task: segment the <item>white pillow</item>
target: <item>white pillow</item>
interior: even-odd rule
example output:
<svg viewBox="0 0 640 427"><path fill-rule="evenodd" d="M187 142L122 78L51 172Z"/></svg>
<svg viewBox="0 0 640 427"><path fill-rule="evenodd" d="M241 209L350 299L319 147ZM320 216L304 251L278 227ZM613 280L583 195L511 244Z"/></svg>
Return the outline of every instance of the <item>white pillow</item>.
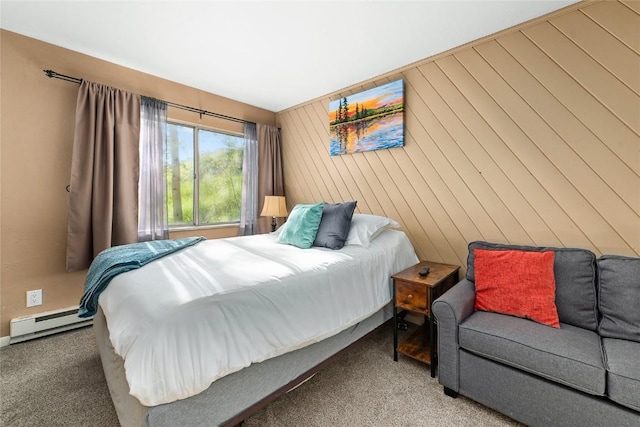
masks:
<svg viewBox="0 0 640 427"><path fill-rule="evenodd" d="M360 245L366 247L387 227L397 228L401 225L392 219L380 216L368 214L354 214L352 218L350 229L345 245Z"/></svg>
<svg viewBox="0 0 640 427"><path fill-rule="evenodd" d="M284 225L285 224L281 224L275 231L268 233L275 237L279 237L283 229Z"/></svg>

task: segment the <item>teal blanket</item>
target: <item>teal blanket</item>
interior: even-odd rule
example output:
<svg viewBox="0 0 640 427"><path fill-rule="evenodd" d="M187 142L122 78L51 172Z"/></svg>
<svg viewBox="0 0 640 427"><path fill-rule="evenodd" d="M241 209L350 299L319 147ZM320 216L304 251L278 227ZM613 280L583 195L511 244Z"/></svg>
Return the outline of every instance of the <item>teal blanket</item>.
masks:
<svg viewBox="0 0 640 427"><path fill-rule="evenodd" d="M113 278L119 274L142 267L150 262L184 248L195 244L206 239L202 237L189 237L175 240L160 240L117 246L107 249L99 253L90 266L85 283L85 290L80 302L79 317L85 318L94 316L97 312L99 295L108 285Z"/></svg>

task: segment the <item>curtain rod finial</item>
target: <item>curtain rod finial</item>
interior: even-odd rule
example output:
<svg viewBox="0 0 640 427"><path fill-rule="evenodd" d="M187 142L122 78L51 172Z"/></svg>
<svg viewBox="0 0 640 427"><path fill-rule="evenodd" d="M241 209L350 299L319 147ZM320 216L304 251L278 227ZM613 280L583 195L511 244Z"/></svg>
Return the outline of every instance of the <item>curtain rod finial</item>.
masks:
<svg viewBox="0 0 640 427"><path fill-rule="evenodd" d="M51 70L43 70L47 76L51 78L55 77L57 73L55 71Z"/></svg>

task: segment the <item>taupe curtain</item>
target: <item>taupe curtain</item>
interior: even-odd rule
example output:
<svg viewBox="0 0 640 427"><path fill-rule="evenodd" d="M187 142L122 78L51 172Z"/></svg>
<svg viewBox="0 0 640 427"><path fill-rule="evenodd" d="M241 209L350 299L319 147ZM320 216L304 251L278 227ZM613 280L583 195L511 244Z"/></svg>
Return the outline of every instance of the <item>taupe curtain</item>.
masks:
<svg viewBox="0 0 640 427"><path fill-rule="evenodd" d="M113 246L137 242L139 150L140 99L137 95L99 84L82 81L77 99L74 142L71 168L67 256L67 271L76 271L88 268L96 255L103 250Z"/></svg>
<svg viewBox="0 0 640 427"><path fill-rule="evenodd" d="M280 131L277 127L260 124L257 124L258 156L258 212L262 211L265 196L269 195L284 196L284 185L282 159L280 137ZM258 233L264 233L271 232L271 217L258 217ZM277 219L279 226L284 220L282 217Z"/></svg>

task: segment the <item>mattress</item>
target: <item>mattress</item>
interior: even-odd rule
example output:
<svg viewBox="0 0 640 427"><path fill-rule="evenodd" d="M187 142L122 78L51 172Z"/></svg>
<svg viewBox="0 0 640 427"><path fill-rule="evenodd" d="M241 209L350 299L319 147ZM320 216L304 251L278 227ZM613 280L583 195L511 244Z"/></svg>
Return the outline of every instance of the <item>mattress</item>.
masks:
<svg viewBox="0 0 640 427"><path fill-rule="evenodd" d="M126 378L130 392L143 406L156 406L198 395L215 381L249 366L310 345L337 334L377 312L391 300L390 276L416 263L417 258L406 235L397 230L385 230L367 247L347 246L338 251L321 248L302 249L276 243L276 237L272 234L203 241L196 245L167 256L143 267L117 276L100 296L99 305L105 316L114 353L123 359Z"/></svg>
<svg viewBox="0 0 640 427"><path fill-rule="evenodd" d="M291 352L255 364L215 381L208 389L197 395L170 403L151 407L144 406L129 393L129 388L125 377L123 360L115 354L108 338L109 334L103 314L100 309L95 317L93 326L109 391L122 427L228 426L235 426L274 399L319 370L323 363L329 360L344 349L353 345L392 317L392 303L360 322L325 340Z"/></svg>

